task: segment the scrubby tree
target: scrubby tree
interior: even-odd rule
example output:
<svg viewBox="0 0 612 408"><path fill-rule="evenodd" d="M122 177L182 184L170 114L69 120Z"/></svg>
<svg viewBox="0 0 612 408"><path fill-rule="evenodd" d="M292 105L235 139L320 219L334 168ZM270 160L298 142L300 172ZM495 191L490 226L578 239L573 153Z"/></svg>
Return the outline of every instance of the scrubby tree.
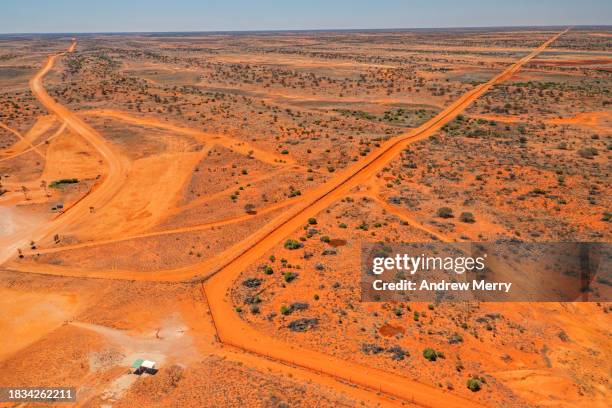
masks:
<svg viewBox="0 0 612 408"><path fill-rule="evenodd" d="M284 245L284 246L286 249L293 250L298 249L303 246L302 245L301 243L297 241L292 239L287 239Z"/></svg>
<svg viewBox="0 0 612 408"><path fill-rule="evenodd" d="M251 203L247 203L244 207L245 212L249 214L254 214L255 212L255 205Z"/></svg>
<svg viewBox="0 0 612 408"><path fill-rule="evenodd" d="M475 376L473 377L468 379L467 382L467 388L471 390L472 392L476 392L480 390L485 382L484 378Z"/></svg>
<svg viewBox="0 0 612 408"><path fill-rule="evenodd" d="M462 212L460 216L460 221L466 223L472 223L476 222L476 220L474 216L471 212Z"/></svg>
<svg viewBox="0 0 612 408"><path fill-rule="evenodd" d="M453 211L451 208L447 207L442 207L437 210L437 216L441 218L451 218L455 215L453 215Z"/></svg>
<svg viewBox="0 0 612 408"><path fill-rule="evenodd" d="M424 358L430 361L435 361L439 358L444 358L444 354L441 352L437 351L432 348L425 348L423 352L423 354Z"/></svg>

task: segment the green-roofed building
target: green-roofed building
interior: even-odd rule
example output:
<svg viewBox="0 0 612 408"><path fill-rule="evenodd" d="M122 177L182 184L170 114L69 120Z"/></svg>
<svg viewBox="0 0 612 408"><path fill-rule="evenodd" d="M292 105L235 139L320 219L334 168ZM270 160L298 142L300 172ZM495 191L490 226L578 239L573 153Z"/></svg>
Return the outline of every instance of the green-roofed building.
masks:
<svg viewBox="0 0 612 408"><path fill-rule="evenodd" d="M140 369L141 366L144 361L143 359L137 359L132 363L131 367L130 367L132 372L134 372Z"/></svg>

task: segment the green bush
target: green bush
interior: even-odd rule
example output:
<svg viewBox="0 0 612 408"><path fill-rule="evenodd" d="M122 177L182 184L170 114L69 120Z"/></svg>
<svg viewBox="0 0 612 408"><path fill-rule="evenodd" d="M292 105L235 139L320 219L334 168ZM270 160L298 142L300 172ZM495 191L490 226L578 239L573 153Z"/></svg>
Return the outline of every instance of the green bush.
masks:
<svg viewBox="0 0 612 408"><path fill-rule="evenodd" d="M442 207L437 210L437 216L441 218L451 218L455 215L453 215L453 211L451 208L447 207Z"/></svg>
<svg viewBox="0 0 612 408"><path fill-rule="evenodd" d="M78 179L74 178L69 178L71 179L62 179L51 182L49 185L50 188L60 188L67 184L73 184L78 183Z"/></svg>
<svg viewBox="0 0 612 408"><path fill-rule="evenodd" d="M584 158L591 159L595 156L598 155L598 151L596 148L590 147L586 147L588 148L583 148L579 150L578 151L579 156L583 157Z"/></svg>
<svg viewBox="0 0 612 408"><path fill-rule="evenodd" d="M255 205L250 203L247 203L244 207L245 212L249 214L253 214L256 213L255 209Z"/></svg>
<svg viewBox="0 0 612 408"><path fill-rule="evenodd" d="M432 348L425 348L423 352L423 357L429 361L435 361L439 358L445 358L443 353L435 350Z"/></svg>
<svg viewBox="0 0 612 408"><path fill-rule="evenodd" d="M474 392L480 391L482 387L485 379L477 377L473 377L467 380L467 388Z"/></svg>
<svg viewBox="0 0 612 408"><path fill-rule="evenodd" d="M460 216L460 221L466 223L473 223L476 221L474 215L470 212L462 212Z"/></svg>
<svg viewBox="0 0 612 408"><path fill-rule="evenodd" d="M302 245L301 243L297 241L292 239L287 239L284 245L284 246L286 249L293 250L298 249L302 247Z"/></svg>
<svg viewBox="0 0 612 408"><path fill-rule="evenodd" d="M423 350L423 357L430 361L436 361L437 359L437 354L435 350L431 348L427 348Z"/></svg>
<svg viewBox="0 0 612 408"><path fill-rule="evenodd" d="M289 283L296 279L298 275L296 273L292 272L286 272L283 274L285 282Z"/></svg>

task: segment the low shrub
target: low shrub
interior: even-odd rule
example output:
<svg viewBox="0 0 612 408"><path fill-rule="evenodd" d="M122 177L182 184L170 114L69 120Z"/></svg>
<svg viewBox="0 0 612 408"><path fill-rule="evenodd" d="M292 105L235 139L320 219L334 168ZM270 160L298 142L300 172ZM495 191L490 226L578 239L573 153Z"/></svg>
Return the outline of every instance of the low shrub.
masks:
<svg viewBox="0 0 612 408"><path fill-rule="evenodd" d="M437 216L441 218L452 218L454 217L452 208L446 207L442 207L437 210Z"/></svg>
<svg viewBox="0 0 612 408"><path fill-rule="evenodd" d="M74 178L70 178L68 179L62 179L51 182L49 185L50 188L60 188L68 184L74 184L79 182L78 179Z"/></svg>
<svg viewBox="0 0 612 408"><path fill-rule="evenodd" d="M301 248L304 245L299 242L295 240L291 239L288 239L284 244L284 246L286 249L293 250Z"/></svg>
<svg viewBox="0 0 612 408"><path fill-rule="evenodd" d="M470 212L462 212L460 216L460 221L466 223L472 223L476 222L474 215Z"/></svg>
<svg viewBox="0 0 612 408"><path fill-rule="evenodd" d="M435 361L439 358L445 358L443 353L435 350L436 349L430 348L425 348L423 352L423 357L429 361Z"/></svg>
<svg viewBox="0 0 612 408"><path fill-rule="evenodd" d="M477 392L481 390L483 385L485 382L483 378L474 376L474 377L468 379L467 382L467 388L469 389L473 392Z"/></svg>
<svg viewBox="0 0 612 408"><path fill-rule="evenodd" d="M289 283L296 279L298 275L299 274L297 274L293 272L285 272L283 275L285 282Z"/></svg>

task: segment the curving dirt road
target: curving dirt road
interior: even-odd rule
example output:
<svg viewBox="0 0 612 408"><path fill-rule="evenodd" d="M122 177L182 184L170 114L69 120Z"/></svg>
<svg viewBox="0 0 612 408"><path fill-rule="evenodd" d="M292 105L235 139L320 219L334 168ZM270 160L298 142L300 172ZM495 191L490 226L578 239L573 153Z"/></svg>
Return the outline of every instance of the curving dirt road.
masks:
<svg viewBox="0 0 612 408"><path fill-rule="evenodd" d="M511 77L527 62L537 55L567 30L551 38L497 76L466 93L425 124L401 136L389 140L369 156L340 173L320 187L302 196L303 205L289 215L271 222L259 233L249 239L250 243L246 249L227 261L203 286L210 305L211 312L216 324L220 341L236 347L312 370L316 370L367 388L380 391L425 406L447 407L476 406L473 402L426 385L379 370L346 361L318 352L294 346L262 334L243 321L235 311L231 302L226 295L246 265L254 264L268 251L322 210L345 195L354 187L369 179L379 171L409 144L427 138L466 109L471 103L495 85Z"/></svg>
<svg viewBox="0 0 612 408"><path fill-rule="evenodd" d="M253 157L263 162L276 165L281 164L295 164L294 160L287 156L277 155L255 147L246 142L218 134L212 134L181 126L155 119L134 116L126 112L108 109L101 109L85 111L79 113L94 116L109 117L133 124L143 126L149 126L167 130L177 133L191 136L203 142L218 144L238 153Z"/></svg>
<svg viewBox="0 0 612 408"><path fill-rule="evenodd" d="M38 241L90 215L89 207L98 207L109 201L117 192L127 176L130 164L124 159L105 141L103 137L67 108L57 102L46 92L43 82L43 78L52 68L56 60L66 53L59 53L49 57L43 66L30 81L30 88L41 104L53 113L73 131L81 136L98 151L107 164L107 171L105 179L98 187L59 217L51 221L42 224L34 228L24 229L14 234L3 237L0 241L0 265L15 255L18 248L27 247L30 241ZM77 45L74 40L67 52L72 52Z"/></svg>

